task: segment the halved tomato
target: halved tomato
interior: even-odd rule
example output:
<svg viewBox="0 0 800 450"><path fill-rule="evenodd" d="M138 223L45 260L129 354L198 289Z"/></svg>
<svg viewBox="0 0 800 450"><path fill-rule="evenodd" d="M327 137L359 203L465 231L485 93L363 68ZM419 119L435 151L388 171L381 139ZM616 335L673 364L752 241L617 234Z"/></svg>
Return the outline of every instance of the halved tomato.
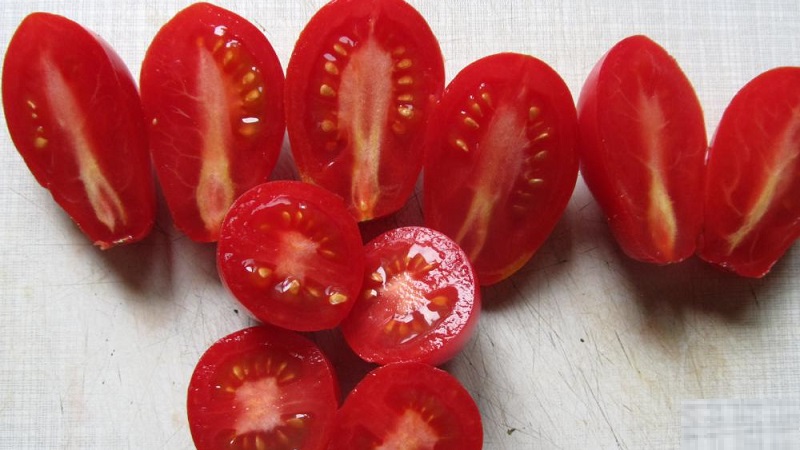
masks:
<svg viewBox="0 0 800 450"><path fill-rule="evenodd" d="M332 365L318 347L309 340L293 332L265 326L257 326L235 332L217 341L202 355L192 375L187 394L187 411L190 430L197 450L265 450L311 450L324 449L329 437L338 404L339 391Z"/></svg>
<svg viewBox="0 0 800 450"><path fill-rule="evenodd" d="M300 35L288 66L286 88L288 135L301 178L329 189L344 198L352 214L360 221L387 215L401 208L413 191L422 163L422 140L431 106L441 93L444 81L444 66L437 40L422 16L403 0L336 0L325 5L314 15Z"/></svg>
<svg viewBox="0 0 800 450"><path fill-rule="evenodd" d="M706 188L704 229L698 254L701 258L744 276L763 277L800 235L800 67L783 67L770 70L754 78L737 93L723 114L709 150Z"/></svg>
<svg viewBox="0 0 800 450"><path fill-rule="evenodd" d="M227 10L205 3L196 3L181 11L160 29L148 49L142 65L140 82L144 108L149 129L152 155L159 181L176 226L193 240L205 242L217 241L222 219L233 201L246 190L267 180L277 160L285 131L283 96L284 77L279 59L263 33L245 19Z"/></svg>
<svg viewBox="0 0 800 450"><path fill-rule="evenodd" d="M595 66L584 85L578 103L578 112L581 137L580 152L582 177L607 217L612 232L623 251L633 259L660 264L678 262L694 254L702 223L702 200L707 142L703 114L697 97L689 81L676 62L662 47L645 36L632 36L616 44Z"/></svg>
<svg viewBox="0 0 800 450"><path fill-rule="evenodd" d="M139 96L133 78L124 63L110 46L93 33L67 18L47 13L33 13L24 19L12 38L5 56L2 80L3 107L11 138L36 180L49 191L55 200L94 244L103 249L140 240L149 233L155 220L156 204L155 189L147 146L147 139Z"/></svg>
<svg viewBox="0 0 800 450"><path fill-rule="evenodd" d="M433 124L426 142L426 158L424 170L424 217L426 226L442 231L456 241L469 256L478 274L481 284L487 285L506 279L528 261L549 235L565 209L575 187L578 172L576 111L569 89L557 73L543 62L531 56L511 53L502 53L479 59L462 70L448 86L431 120Z"/></svg>

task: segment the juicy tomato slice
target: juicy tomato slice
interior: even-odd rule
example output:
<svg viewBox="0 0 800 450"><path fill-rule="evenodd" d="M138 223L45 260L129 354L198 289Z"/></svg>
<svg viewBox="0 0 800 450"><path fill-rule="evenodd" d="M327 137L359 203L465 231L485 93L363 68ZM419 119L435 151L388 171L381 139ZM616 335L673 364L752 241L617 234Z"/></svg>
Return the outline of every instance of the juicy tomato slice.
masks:
<svg viewBox="0 0 800 450"><path fill-rule="evenodd" d="M317 186L297 181L273 181L252 188L235 201L223 223L217 248L217 263L222 280L234 296L258 319L267 323L298 331L315 331L336 327L351 310L359 293L364 267L364 253L357 223L348 212L341 198Z"/></svg>
<svg viewBox="0 0 800 450"><path fill-rule="evenodd" d="M511 53L502 53L479 59L462 70L449 84L433 117L426 148L424 175L424 212L425 224L450 236L466 251L477 271L481 284L488 285L505 279L527 262L546 239L561 216L575 187L578 172L576 111L569 89L554 70L535 57Z"/></svg>
<svg viewBox="0 0 800 450"><path fill-rule="evenodd" d="M676 62L662 47L645 36L633 36L620 41L598 62L584 84L578 103L578 112L581 137L581 173L588 187L608 218L611 231L624 252L633 259L660 264L678 262L694 254L702 223L702 200L707 142L703 114L697 97L689 81Z"/></svg>
<svg viewBox="0 0 800 450"><path fill-rule="evenodd" d="M455 377L442 370L423 363L408 362L404 363L392 363L378 368L367 374L348 396L336 416L333 437L328 450L412 449L461 450L482 449L483 433L480 412L470 394Z"/></svg>
<svg viewBox="0 0 800 450"><path fill-rule="evenodd" d="M441 93L444 81L444 66L437 40L422 16L403 0L336 0L324 6L314 15L300 35L288 66L286 86L288 133L293 155L302 179L322 186L342 196L354 216L360 221L387 215L400 209L412 193L422 165L422 141L431 107Z"/></svg>
<svg viewBox="0 0 800 450"><path fill-rule="evenodd" d="M480 292L476 275L466 255L454 241L437 231L422 227L405 227L388 231L368 243L365 248L366 269L361 293L353 310L341 325L344 337L351 348L366 361L382 364L401 361L418 361L436 365L451 358L464 347L476 326L480 309Z"/></svg>
<svg viewBox="0 0 800 450"><path fill-rule="evenodd" d="M756 77L739 91L724 112L710 147L707 170L704 229L698 254L701 258L726 268L742 276L763 277L800 235L800 67L784 67L770 70Z"/></svg>
<svg viewBox="0 0 800 450"><path fill-rule="evenodd" d="M148 48L141 70L141 93L151 141L151 151L158 178L176 227L195 241L210 242L217 240L222 219L233 201L246 190L267 180L278 158L285 130L283 97L284 77L280 61L263 33L245 19L227 10L205 3L196 3L181 11L162 27Z"/></svg>
<svg viewBox="0 0 800 450"><path fill-rule="evenodd" d="M80 25L66 18L48 13L33 13L23 20L12 39L5 56L2 80L2 94L6 120L12 140L36 180L51 193L54 199L72 218L85 235L101 248L137 241L149 234L155 220L156 200L141 104L134 80L124 63L108 44Z"/></svg>
<svg viewBox="0 0 800 450"><path fill-rule="evenodd" d="M328 441L338 403L339 391L332 366L318 347L308 339L290 331L264 326L257 326L235 332L217 341L202 355L192 375L187 394L187 410L190 429L197 450L262 450L302 450L323 449Z"/></svg>

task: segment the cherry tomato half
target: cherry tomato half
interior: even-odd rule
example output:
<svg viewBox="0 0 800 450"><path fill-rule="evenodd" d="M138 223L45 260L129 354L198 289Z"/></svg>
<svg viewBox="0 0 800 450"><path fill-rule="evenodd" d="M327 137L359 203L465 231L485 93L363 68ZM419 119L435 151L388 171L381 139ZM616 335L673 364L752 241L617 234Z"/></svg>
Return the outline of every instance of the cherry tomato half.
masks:
<svg viewBox="0 0 800 450"><path fill-rule="evenodd" d="M578 103L578 113L581 136L580 155L582 176L607 217L612 232L623 251L632 258L642 261L663 264L680 261L694 254L702 223L702 199L707 141L703 114L697 97L690 83L674 59L656 43L644 36L633 36L619 42L598 62L584 84Z"/></svg>
<svg viewBox="0 0 800 450"><path fill-rule="evenodd" d="M36 180L51 193L54 199L70 216L87 237L102 249L139 240L149 233L155 220L156 200L141 104L134 80L124 63L108 44L80 25L66 18L48 13L33 13L23 20L13 37L5 56L2 79L2 94L6 120L12 140Z"/></svg>
<svg viewBox="0 0 800 450"><path fill-rule="evenodd" d="M217 341L202 355L192 375L187 394L187 410L190 429L197 450L255 450L262 449L285 450L315 450L325 448L338 405L339 392L332 366L318 347L312 342L296 333L272 327L256 326L235 332Z"/></svg>
<svg viewBox="0 0 800 450"><path fill-rule="evenodd" d="M426 158L424 170L424 216L426 226L442 231L456 241L469 256L478 274L481 284L487 285L506 279L528 261L549 235L565 209L575 187L578 172L576 111L569 89L556 72L540 60L527 55L504 53L482 58L463 69L448 86L431 120L437 125L431 128L426 144Z"/></svg>
<svg viewBox="0 0 800 450"><path fill-rule="evenodd" d="M709 150L706 188L704 230L698 255L702 258L743 276L763 277L800 235L800 67L783 67L768 71L754 78L737 93L723 114Z"/></svg>
<svg viewBox="0 0 800 450"><path fill-rule="evenodd" d="M193 240L205 242L217 241L222 219L233 201L246 190L267 180L277 160L285 131L283 96L284 78L279 59L263 33L243 18L227 10L205 3L196 3L181 11L162 27L148 48L141 70L141 93L150 135L152 156L160 184L176 226Z"/></svg>
<svg viewBox="0 0 800 450"><path fill-rule="evenodd" d="M444 84L444 66L437 40L422 16L403 0L335 0L322 7L311 19L299 37L287 69L286 91L288 133L293 155L303 180L323 186L344 198L352 214L360 221L387 215L401 208L413 191L422 163L422 140L430 108L440 94Z"/></svg>

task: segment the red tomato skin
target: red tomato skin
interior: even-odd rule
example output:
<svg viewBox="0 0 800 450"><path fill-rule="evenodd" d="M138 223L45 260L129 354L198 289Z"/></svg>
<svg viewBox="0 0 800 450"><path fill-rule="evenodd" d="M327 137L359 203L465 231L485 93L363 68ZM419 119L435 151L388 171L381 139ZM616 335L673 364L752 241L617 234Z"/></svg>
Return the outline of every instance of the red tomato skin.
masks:
<svg viewBox="0 0 800 450"><path fill-rule="evenodd" d="M636 260L659 264L678 262L694 254L702 222L702 195L704 179L704 161L707 145L703 113L693 88L675 60L660 46L645 36L632 36L619 42L600 59L585 82L578 101L580 140L581 176L607 217L611 231L624 253ZM653 126L663 127L662 139L655 150L646 144L653 141L638 124L650 120ZM656 108L649 110L655 117L650 116L633 106L638 101ZM647 169L648 157L651 163L664 171L658 172ZM652 201L651 192L657 192L661 202ZM628 97L633 94L640 94L636 100ZM664 209L673 213L660 214Z"/></svg>
<svg viewBox="0 0 800 450"><path fill-rule="evenodd" d="M285 131L283 94L284 76L280 61L266 36L251 23L235 13L200 1L180 11L160 29L147 50L142 66L140 78L143 104L150 137L150 149L157 176L176 227L196 242L214 242L218 240L220 223L232 201L249 188L267 181L278 159ZM219 67L219 75L209 68L212 61ZM201 86L207 77L210 88ZM209 164L207 173L203 171L203 163ZM211 75L200 76L204 69Z"/></svg>
<svg viewBox="0 0 800 450"><path fill-rule="evenodd" d="M147 147L147 139L139 96L133 78L122 60L105 41L80 25L62 16L39 12L31 14L24 19L12 38L4 59L2 93L6 120L12 140L37 182L50 191L53 198L93 243L102 249L138 241L149 235L155 220L156 204L155 189ZM81 170L86 178L94 182L91 187L82 181ZM89 194L89 189L96 193L97 198Z"/></svg>
<svg viewBox="0 0 800 450"><path fill-rule="evenodd" d="M425 225L443 232L455 240L470 257L482 285L495 284L509 277L526 264L548 237L563 213L573 192L578 177L577 120L575 107L570 91L559 75L545 63L531 56L513 53L502 53L481 58L466 67L449 83L431 119L438 126L430 127L426 142L423 191ZM514 146L496 147L480 139L494 126L490 122L472 123L494 116L502 107L513 108L516 120L523 121L517 128L494 137L499 141L525 130L527 137ZM485 222L474 227L466 224L470 217L485 218ZM489 100L482 100L481 86L488 86ZM529 107L540 109L529 118ZM549 129L549 135L537 134Z"/></svg>
<svg viewBox="0 0 800 450"><path fill-rule="evenodd" d="M444 86L444 65L438 41L423 17L410 5L402 0L333 0L318 10L300 34L287 67L286 92L287 130L293 156L302 180L322 186L340 195L358 222L388 215L400 209L412 194L422 166L422 144L429 111L440 95ZM355 160L364 160L366 151L356 154L353 142L356 138L337 110L342 106L339 97L331 101L320 94L321 84L336 85L349 65L350 58L362 41L369 41L366 32L372 26L383 51L396 53L402 48L403 56L394 55L393 82L398 83L403 73L397 64L407 55L413 63L414 79L409 89L413 89L413 117L401 117L396 110L404 108L398 87L392 95L398 98L389 111L381 132L383 136L378 148L369 147L369 151L379 151L374 169ZM327 72L326 63L337 64L335 76ZM323 118L337 128L333 131L324 131ZM337 53L333 45L347 52L346 56ZM360 175L375 182L361 182ZM313 77L322 74L319 80Z"/></svg>
<svg viewBox="0 0 800 450"><path fill-rule="evenodd" d="M781 67L764 72L745 85L734 97L724 112L712 141L708 158L704 228L698 251L701 258L744 277L759 278L765 276L800 235L800 67Z"/></svg>

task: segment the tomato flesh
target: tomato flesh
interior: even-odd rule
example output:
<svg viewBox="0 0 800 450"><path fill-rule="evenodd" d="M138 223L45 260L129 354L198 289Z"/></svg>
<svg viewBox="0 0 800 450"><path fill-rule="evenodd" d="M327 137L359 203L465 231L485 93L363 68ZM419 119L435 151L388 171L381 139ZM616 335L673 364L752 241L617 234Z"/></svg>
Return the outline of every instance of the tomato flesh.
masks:
<svg viewBox="0 0 800 450"><path fill-rule="evenodd" d="M437 41L421 15L403 0L338 0L323 6L311 19L299 37L287 69L286 93L288 133L294 157L303 180L320 185L342 196L352 214L360 221L387 215L401 208L412 192L422 164L421 144L430 108L441 93L444 80L443 62Z"/></svg>
<svg viewBox="0 0 800 450"><path fill-rule="evenodd" d="M283 98L284 75L278 58L265 36L253 25L234 13L206 3L196 3L181 11L160 29L147 51L141 73L142 97L150 134L152 156L160 183L176 226L193 240L205 242L217 241L222 219L233 201L246 190L267 180L278 158L285 129Z"/></svg>

